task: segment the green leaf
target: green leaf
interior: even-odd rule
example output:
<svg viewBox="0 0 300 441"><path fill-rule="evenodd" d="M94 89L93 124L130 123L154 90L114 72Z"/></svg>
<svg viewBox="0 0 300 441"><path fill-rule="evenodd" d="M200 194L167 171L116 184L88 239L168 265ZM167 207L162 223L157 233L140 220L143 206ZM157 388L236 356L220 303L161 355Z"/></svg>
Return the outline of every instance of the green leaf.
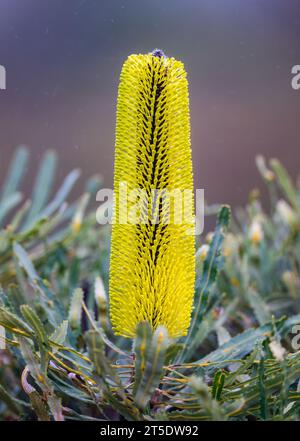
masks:
<svg viewBox="0 0 300 441"><path fill-rule="evenodd" d="M23 335L23 334L31 336L32 334L32 329L22 320L16 315L14 314L4 306L0 306L0 324L9 330L14 333Z"/></svg>
<svg viewBox="0 0 300 441"><path fill-rule="evenodd" d="M118 395L121 400L126 400L120 378L117 375L112 368L110 364L110 360L106 357L105 352L105 348L102 336L95 330L93 329L86 332L84 337L87 345L89 356L93 363L93 371L95 375L95 379L102 390L110 396L111 396L110 388L112 383L118 388Z"/></svg>
<svg viewBox="0 0 300 441"><path fill-rule="evenodd" d="M105 356L105 350L103 341L101 337L98 332L94 330L90 330L85 333L85 338L89 352L89 356L92 361L94 365L94 371L98 376L105 375L108 369L108 363Z"/></svg>
<svg viewBox="0 0 300 441"><path fill-rule="evenodd" d="M182 349L183 348L183 344L181 343L171 343L168 347L166 351L165 362L166 365L171 364L173 363L176 358L178 354Z"/></svg>
<svg viewBox="0 0 300 441"><path fill-rule="evenodd" d="M23 316L27 322L34 331L40 343L49 347L48 338L47 334L43 325L35 311L28 305L21 305L20 309L22 313Z"/></svg>
<svg viewBox="0 0 300 441"><path fill-rule="evenodd" d="M39 277L31 261L29 256L25 250L20 244L16 243L14 243L13 248L13 250L18 259L20 264L24 269L31 280L33 282L34 282L39 279Z"/></svg>
<svg viewBox="0 0 300 441"><path fill-rule="evenodd" d="M135 359L135 378L133 392L135 395L140 385L141 380L145 371L146 361L149 357L149 354L151 349L152 331L149 322L145 321L141 322L137 325L136 332L136 336L134 345Z"/></svg>
<svg viewBox="0 0 300 441"><path fill-rule="evenodd" d="M45 376L42 374L41 369L37 355L33 352L33 349L31 345L27 339L23 337L18 337L18 342L19 340L21 352L30 373L40 387L44 390L45 386L47 385L47 381Z"/></svg>
<svg viewBox="0 0 300 441"><path fill-rule="evenodd" d="M76 169L75 169L66 177L61 187L58 191L54 198L45 208L42 212L40 216L44 218L47 218L51 216L55 211L59 209L69 194L72 188L79 177L80 175L80 171Z"/></svg>
<svg viewBox="0 0 300 441"><path fill-rule="evenodd" d="M267 305L263 300L261 296L258 293L253 287L249 287L247 291L247 299L254 312L257 319L260 325L264 325L264 324L269 322L272 320L272 316L269 310Z"/></svg>
<svg viewBox="0 0 300 441"><path fill-rule="evenodd" d="M22 337L19 337L19 340L21 351L27 366L30 373L44 393L45 398L48 405L51 413L55 421L62 421L63 419L61 399L55 395L53 387L49 379L43 370L43 366L39 364L39 360L37 356L38 355L34 353L29 341ZM39 409L43 413L38 413L38 415L46 417L45 413L46 409ZM34 394L33 398L35 401L35 405L39 402L38 398ZM32 394L30 392L30 397ZM42 358L41 361L42 364Z"/></svg>
<svg viewBox="0 0 300 441"><path fill-rule="evenodd" d="M12 209L16 207L22 199L22 194L18 192L16 192L2 201L0 203L0 224L2 223L5 218L9 213Z"/></svg>
<svg viewBox="0 0 300 441"><path fill-rule="evenodd" d="M225 378L225 373L221 370L220 370L216 372L216 373L213 380L212 391L212 397L218 401L220 400L222 392L224 386Z"/></svg>
<svg viewBox="0 0 300 441"><path fill-rule="evenodd" d="M83 294L83 290L80 288L76 288L78 289L75 289L72 297L69 312L69 316L68 318L71 329L78 335L81 330L81 324L82 310Z"/></svg>
<svg viewBox="0 0 300 441"><path fill-rule="evenodd" d="M13 309L17 312L19 312L20 306L25 303L25 299L22 291L19 287L18 285L12 284L8 286L7 293L7 297L9 301L10 305L13 305Z"/></svg>
<svg viewBox="0 0 300 441"><path fill-rule="evenodd" d="M299 214L300 207L299 209L299 201L297 193L293 185L290 177L286 170L282 165L277 159L272 159L270 162L272 168L276 175L278 179L279 186L280 186L283 192L294 208Z"/></svg>
<svg viewBox="0 0 300 441"><path fill-rule="evenodd" d="M272 327L270 323L261 327L255 329L251 329L247 330L242 333L235 336L229 341L195 363L213 363L213 364L205 368L208 372L216 368L215 364L219 368L226 365L230 364L230 360L237 360L241 359L251 352L257 344L272 335Z"/></svg>
<svg viewBox="0 0 300 441"><path fill-rule="evenodd" d="M22 228L25 230L31 227L33 223L37 220L41 211L44 207L47 202L52 186L56 168L57 158L56 154L51 151L46 152L39 168L37 177L34 186L33 194L32 198L32 202L25 224Z"/></svg>
<svg viewBox="0 0 300 441"><path fill-rule="evenodd" d="M10 222L10 227L13 232L15 232L20 226L24 218L30 207L31 202L30 200L26 200L23 204L17 211Z"/></svg>
<svg viewBox="0 0 300 441"><path fill-rule="evenodd" d="M230 341L231 337L230 333L228 332L226 328L222 326L218 326L216 330L218 341L219 346L221 346L229 341Z"/></svg>
<svg viewBox="0 0 300 441"><path fill-rule="evenodd" d="M274 393L282 390L283 381L285 383L286 387L299 379L300 375L300 353L290 354L285 360L287 363L288 369L284 373L281 366L278 362L269 363L267 368L265 363L264 382L264 393L266 398L272 402L273 401ZM225 398L228 400L236 399L242 395L245 402L243 409L240 409L244 412L253 406L258 407L261 411L261 386L258 377L252 376L252 379L244 385L243 384L238 388L234 387L233 391L224 392Z"/></svg>
<svg viewBox="0 0 300 441"><path fill-rule="evenodd" d="M259 370L258 383L260 395L260 400L261 416L262 420L266 420L268 415L268 406L266 392L264 381L265 370L264 365L264 358L262 357L260 361Z"/></svg>
<svg viewBox="0 0 300 441"><path fill-rule="evenodd" d="M185 341L184 348L176 362L181 362L192 355L199 344L198 334L201 330L201 323L206 311L210 292L211 289L223 264L223 257L221 253L224 237L224 233L229 225L230 217L230 208L227 206L222 206L219 212L216 228L211 244L210 244L208 253L203 266L203 273L200 279L195 298L195 307L192 315L192 319L188 335Z"/></svg>
<svg viewBox="0 0 300 441"><path fill-rule="evenodd" d="M139 410L134 406L132 406L130 401L123 400L121 401L116 398L113 394L109 392L105 392L104 396L106 400L112 407L114 409L127 420L130 421L140 421L142 420L142 416L140 414Z"/></svg>
<svg viewBox="0 0 300 441"><path fill-rule="evenodd" d="M160 383L161 378L163 374L163 370L166 352L167 348L169 344L167 331L162 325L154 331L151 342L150 350L145 349L145 354L147 354L145 361L145 368L135 394L134 401L140 409L144 409L148 403L153 393Z"/></svg>
<svg viewBox="0 0 300 441"><path fill-rule="evenodd" d="M51 335L49 338L49 341L61 345L63 345L66 339L68 330L68 320L64 320Z"/></svg>
<svg viewBox="0 0 300 441"><path fill-rule="evenodd" d="M17 191L27 167L28 160L29 154L27 148L23 147L17 148L17 150L13 159L7 176L3 186L2 196L1 201L2 201L8 198Z"/></svg>
<svg viewBox="0 0 300 441"><path fill-rule="evenodd" d="M220 404L212 396L207 385L206 385L201 377L192 376L189 381L189 385L195 394L198 401L201 407L207 415L207 419L215 421L220 421L226 419L224 412Z"/></svg>
<svg viewBox="0 0 300 441"><path fill-rule="evenodd" d="M22 305L20 308L23 316L27 322L31 327L34 331L35 336L36 336L40 352L41 360L41 368L44 375L46 375L47 370L48 366L49 357L48 352L50 350L50 346L47 334L43 325L35 311L27 305Z"/></svg>
<svg viewBox="0 0 300 441"><path fill-rule="evenodd" d="M202 276L200 280L199 292L194 318L194 322L200 322L206 309L210 290L217 277L219 271L223 263L223 257L221 253L224 237L224 231L227 229L230 217L230 208L227 206L222 206L219 213L215 232L211 244L210 244L208 253L204 263Z"/></svg>

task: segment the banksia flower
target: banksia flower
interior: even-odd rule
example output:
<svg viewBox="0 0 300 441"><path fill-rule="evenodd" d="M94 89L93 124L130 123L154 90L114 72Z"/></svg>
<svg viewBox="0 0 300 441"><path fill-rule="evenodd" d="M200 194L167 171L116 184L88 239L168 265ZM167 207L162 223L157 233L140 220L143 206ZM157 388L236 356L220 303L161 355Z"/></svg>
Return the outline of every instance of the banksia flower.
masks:
<svg viewBox="0 0 300 441"><path fill-rule="evenodd" d="M253 245L258 245L263 239L264 235L262 226L259 220L254 220L251 225L249 231L250 239Z"/></svg>
<svg viewBox="0 0 300 441"><path fill-rule="evenodd" d="M166 327L171 338L185 335L189 326L194 292L195 266L193 180L190 144L190 134L188 85L183 64L173 58L166 58L161 51L157 50L151 54L130 56L123 65L118 94L115 159L114 202L110 270L110 314L113 328L116 334L134 338L137 324L142 321L148 321L154 330L161 325Z"/></svg>

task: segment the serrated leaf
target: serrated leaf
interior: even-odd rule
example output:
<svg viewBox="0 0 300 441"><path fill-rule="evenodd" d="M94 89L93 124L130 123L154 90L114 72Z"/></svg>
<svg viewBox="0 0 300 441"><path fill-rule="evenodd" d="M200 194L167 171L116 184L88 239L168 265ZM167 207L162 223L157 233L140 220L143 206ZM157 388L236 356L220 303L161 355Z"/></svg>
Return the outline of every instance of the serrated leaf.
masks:
<svg viewBox="0 0 300 441"><path fill-rule="evenodd" d="M283 385L284 380L286 387L299 379L300 375L300 354L298 351L297 353L289 355L286 360L288 368L285 373L284 373L280 364L276 362L272 363L269 367L265 367L264 378L264 393L266 398L270 400L272 404L273 394L281 390ZM241 409L243 412L253 406L257 406L261 411L261 385L259 384L258 377L254 377L251 381L246 383L244 387L237 389L235 386L234 390L226 392L226 399L230 400L235 399L239 396L243 396L245 402L243 408ZM238 411L234 414L238 415Z"/></svg>
<svg viewBox="0 0 300 441"><path fill-rule="evenodd" d="M68 320L64 320L50 336L49 339L49 341L56 343L60 345L63 345L66 339L68 330ZM55 347L53 350L55 351Z"/></svg>
<svg viewBox="0 0 300 441"><path fill-rule="evenodd" d="M24 318L29 324L33 330L38 342L40 352L41 360L41 370L45 376L47 371L49 358L48 350L50 350L50 347L47 334L43 325L35 311L27 305L21 305L20 309Z"/></svg>
<svg viewBox="0 0 300 441"><path fill-rule="evenodd" d="M24 298L22 290L20 289L18 285L12 284L7 288L7 297L11 306L12 304L14 309L17 312L19 312L20 306L25 303L25 298Z"/></svg>
<svg viewBox="0 0 300 441"><path fill-rule="evenodd" d="M35 311L29 306L27 305L21 305L20 309L23 316L26 321L34 331L38 339L42 345L49 346L48 337L43 325Z"/></svg>
<svg viewBox="0 0 300 441"><path fill-rule="evenodd" d="M148 359L151 348L152 333L150 325L147 321L139 323L136 329L136 336L134 344L135 360L135 378L133 392L135 395L137 391L144 373L146 364L146 360Z"/></svg>
<svg viewBox="0 0 300 441"><path fill-rule="evenodd" d="M99 376L104 375L107 370L108 364L104 352L104 344L102 339L100 335L94 330L90 330L85 333L85 341L86 339L90 359L93 361L95 373Z"/></svg>
<svg viewBox="0 0 300 441"><path fill-rule="evenodd" d="M207 420L220 421L226 419L223 408L219 402L215 399L213 397L208 387L202 378L201 378L194 375L190 378L189 385L193 391L201 407L207 416Z"/></svg>
<svg viewBox="0 0 300 441"><path fill-rule="evenodd" d="M39 364L39 360L37 354L34 353L33 349L27 340L23 337L19 337L20 348L26 364L28 369L30 373L44 393L45 398L48 405L51 413L55 421L62 421L63 419L61 399L55 395L53 386L52 386L51 382L43 370L43 366ZM45 417L44 409L42 413Z"/></svg>
<svg viewBox="0 0 300 441"><path fill-rule="evenodd" d="M82 309L83 295L83 290L80 288L78 288L74 290L70 305L69 314L68 318L70 326L73 331L78 334L80 332L81 326Z"/></svg>
<svg viewBox="0 0 300 441"><path fill-rule="evenodd" d="M216 373L213 380L212 391L212 397L218 401L220 400L222 392L224 386L225 378L225 373L221 370L220 370L216 372Z"/></svg>
<svg viewBox="0 0 300 441"><path fill-rule="evenodd" d="M154 331L151 341L150 352L146 351L147 355L145 362L145 368L135 394L134 401L140 409L144 409L148 403L154 391L159 385L162 376L166 352L169 342L167 331L162 325Z"/></svg>
<svg viewBox="0 0 300 441"><path fill-rule="evenodd" d="M11 332L22 335L28 335L28 336L32 335L32 329L21 319L15 314L14 314L4 306L0 306L0 324L11 331Z"/></svg>
<svg viewBox="0 0 300 441"><path fill-rule="evenodd" d="M21 352L30 373L37 383L38 384L43 388L46 383L46 379L45 378L42 374L38 358L36 354L33 351L32 347L28 341L23 337L18 337L18 339L20 346Z"/></svg>
<svg viewBox="0 0 300 441"><path fill-rule="evenodd" d="M85 333L85 341L86 341L90 359L92 360L93 364L93 371L96 375L96 380L101 383L101 385L106 392L110 395L110 389L108 379L114 382L120 389L121 386L121 382L119 378L111 367L108 359L105 354L105 348L104 343L102 337L96 330L92 329ZM118 391L123 400L125 397L121 390Z"/></svg>

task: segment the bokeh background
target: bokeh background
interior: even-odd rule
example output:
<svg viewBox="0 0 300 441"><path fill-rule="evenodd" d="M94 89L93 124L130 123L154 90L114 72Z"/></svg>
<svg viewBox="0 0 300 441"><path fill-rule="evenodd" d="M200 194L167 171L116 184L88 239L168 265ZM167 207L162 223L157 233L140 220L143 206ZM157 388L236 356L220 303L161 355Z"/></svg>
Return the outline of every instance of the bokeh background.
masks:
<svg viewBox="0 0 300 441"><path fill-rule="evenodd" d="M122 63L128 54L148 52L157 47L163 49L166 54L183 60L189 75L190 85L192 140L195 180L197 188L204 188L208 202L225 202L234 205L246 203L249 191L255 186L261 186L254 162L255 154L262 153L268 158L277 156L295 177L299 169L300 92L291 88L291 67L300 63L300 4L298 0L121 0L106 1L98 0L0 0L0 63L7 69L7 91L0 91L0 182L16 146L23 144L28 145L34 153L28 176L33 176L38 161L46 149L53 148L59 152L59 179L73 167L81 167L84 179L94 173L102 173L107 186L112 186L114 146L115 113L118 79Z"/></svg>

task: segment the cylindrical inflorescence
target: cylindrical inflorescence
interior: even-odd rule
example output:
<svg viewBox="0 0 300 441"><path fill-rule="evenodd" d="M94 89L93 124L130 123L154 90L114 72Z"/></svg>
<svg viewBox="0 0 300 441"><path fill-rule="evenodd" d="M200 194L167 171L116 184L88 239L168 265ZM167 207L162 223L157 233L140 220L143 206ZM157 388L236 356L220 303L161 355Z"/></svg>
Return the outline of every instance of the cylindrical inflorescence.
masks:
<svg viewBox="0 0 300 441"><path fill-rule="evenodd" d="M134 338L137 323L147 320L154 330L160 325L165 325L171 337L178 337L186 334L189 326L194 293L195 263L193 180L190 141L190 131L188 85L183 64L173 58L166 58L161 50L156 50L152 53L144 55L131 55L123 64L118 94L115 163L114 192L114 202L110 270L110 313L112 325L116 334Z"/></svg>

